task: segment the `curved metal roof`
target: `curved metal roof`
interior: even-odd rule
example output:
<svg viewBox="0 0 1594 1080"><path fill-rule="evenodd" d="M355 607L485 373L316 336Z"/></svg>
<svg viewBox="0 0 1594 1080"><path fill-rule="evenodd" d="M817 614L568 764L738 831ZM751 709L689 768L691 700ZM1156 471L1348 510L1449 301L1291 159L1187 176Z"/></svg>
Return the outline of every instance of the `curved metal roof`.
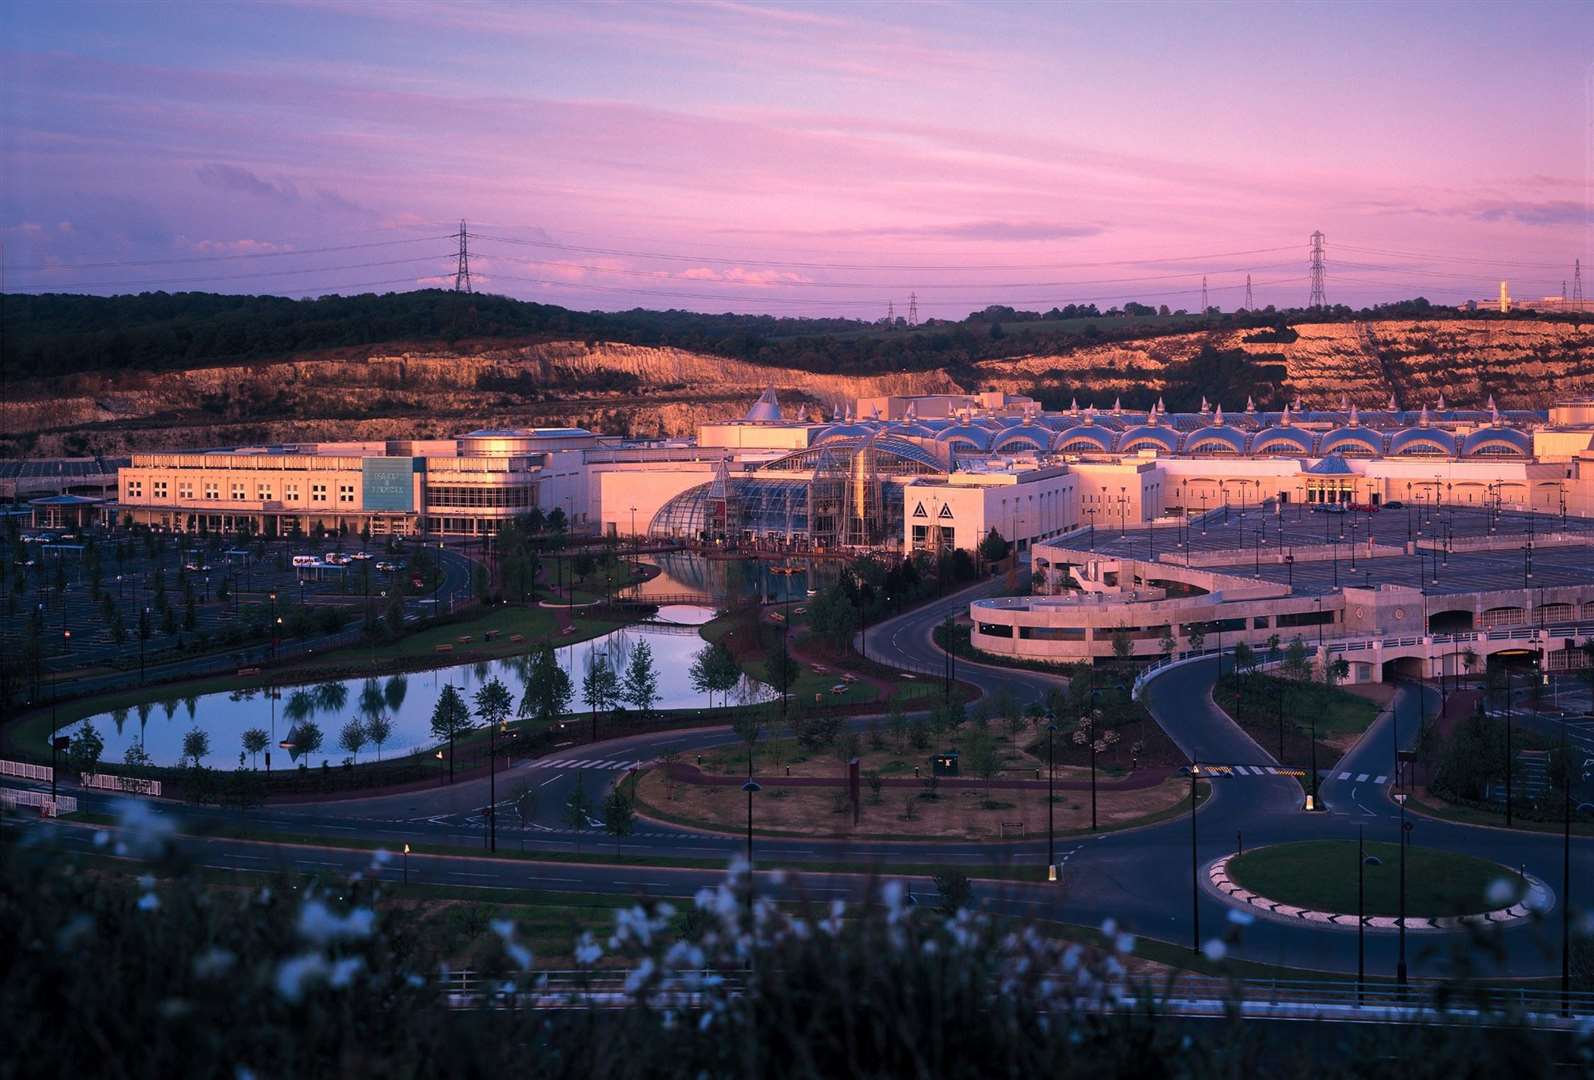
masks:
<svg viewBox="0 0 1594 1080"><path fill-rule="evenodd" d="M1388 456L1417 456L1428 454L1443 456L1457 456L1457 443L1455 437L1445 430L1431 427L1412 427L1395 432L1390 438L1387 451Z"/></svg>
<svg viewBox="0 0 1594 1080"><path fill-rule="evenodd" d="M1039 452L1043 452L1049 449L1055 437L1051 430L1036 424L1019 424L1001 431L994 436L991 450L999 452L1014 442L1022 443Z"/></svg>
<svg viewBox="0 0 1594 1080"><path fill-rule="evenodd" d="M1309 455L1313 449L1314 437L1311 432L1294 426L1274 426L1262 430L1253 437L1251 444L1251 454L1276 454L1280 453L1288 455L1305 454Z"/></svg>
<svg viewBox="0 0 1594 1080"><path fill-rule="evenodd" d="M1462 441L1460 451L1463 456L1471 456L1479 454L1506 454L1512 456L1532 456L1532 437L1519 429L1503 427L1486 427L1468 434Z"/></svg>
<svg viewBox="0 0 1594 1080"><path fill-rule="evenodd" d="M873 434L876 429L870 425L859 423L841 423L831 425L815 436L811 441L810 445L818 445L846 439L863 438Z"/></svg>
<svg viewBox="0 0 1594 1080"><path fill-rule="evenodd" d="M1128 429L1120 436L1117 448L1120 452L1125 452L1145 446L1154 446L1171 453L1179 449L1180 436L1178 432L1164 424L1136 426Z"/></svg>
<svg viewBox="0 0 1594 1080"><path fill-rule="evenodd" d="M1245 432L1228 424L1205 426L1185 436L1184 449L1186 453L1197 453L1204 447L1218 447L1220 452L1243 454L1246 448L1247 436Z"/></svg>
<svg viewBox="0 0 1594 1080"><path fill-rule="evenodd" d="M967 442L982 451L989 450L992 440L992 433L983 427L965 424L944 429L935 436L936 441L949 444L960 442Z"/></svg>
<svg viewBox="0 0 1594 1080"><path fill-rule="evenodd" d="M1360 452L1372 456L1380 456L1383 451L1383 439L1377 432L1361 427L1345 427L1333 430L1324 435L1319 444L1319 453L1325 456L1331 453Z"/></svg>
<svg viewBox="0 0 1594 1080"><path fill-rule="evenodd" d="M1093 424L1076 424L1059 432L1052 443L1053 451L1062 451L1079 442L1088 442L1099 451L1108 452L1112 450L1116 437L1114 432L1099 425Z"/></svg>

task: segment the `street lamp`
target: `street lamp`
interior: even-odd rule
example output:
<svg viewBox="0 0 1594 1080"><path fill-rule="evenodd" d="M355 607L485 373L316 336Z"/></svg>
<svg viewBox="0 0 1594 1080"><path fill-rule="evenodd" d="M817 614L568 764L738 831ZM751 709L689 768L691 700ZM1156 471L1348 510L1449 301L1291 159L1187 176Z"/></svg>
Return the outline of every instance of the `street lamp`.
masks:
<svg viewBox="0 0 1594 1080"><path fill-rule="evenodd" d="M1053 741L1056 731L1054 710L1048 708L1046 712L1047 729L1048 773L1048 880L1055 881L1057 876L1054 835L1054 778L1055 762Z"/></svg>
<svg viewBox="0 0 1594 1080"><path fill-rule="evenodd" d="M405 841L403 848L403 859L402 864L403 884L407 885L407 863L411 848L410 842Z"/></svg>
<svg viewBox="0 0 1594 1080"><path fill-rule="evenodd" d="M1401 987L1406 987L1408 980L1408 974L1406 956L1406 850L1412 826L1406 819L1406 793L1396 793L1395 798L1400 807L1400 845L1399 916L1398 920L1399 936L1399 950L1397 966L1397 981Z"/></svg>
<svg viewBox="0 0 1594 1080"><path fill-rule="evenodd" d="M751 919L753 892L753 795L761 790L761 785L750 776L747 781L742 785L742 789L747 795L746 858L748 865L747 903L749 918Z"/></svg>
<svg viewBox="0 0 1594 1080"><path fill-rule="evenodd" d="M1197 840L1196 804L1197 798L1197 780L1200 767L1198 761L1192 760L1189 768L1190 778L1190 817L1192 889L1191 894L1193 938L1193 952L1200 953L1199 886Z"/></svg>

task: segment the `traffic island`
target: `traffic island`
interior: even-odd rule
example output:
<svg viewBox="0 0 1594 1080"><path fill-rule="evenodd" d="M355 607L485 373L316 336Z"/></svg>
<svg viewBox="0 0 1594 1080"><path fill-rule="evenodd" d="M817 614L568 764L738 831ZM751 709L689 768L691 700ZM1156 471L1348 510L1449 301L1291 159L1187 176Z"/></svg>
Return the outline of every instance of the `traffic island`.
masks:
<svg viewBox="0 0 1594 1080"><path fill-rule="evenodd" d="M1360 849L1354 840L1329 840L1279 844L1221 858L1207 867L1208 886L1230 903L1275 920L1356 929L1359 909L1369 930L1399 930L1401 901L1400 849L1397 843L1368 843ZM1485 859L1431 848L1407 847L1405 874L1405 923L1407 930L1451 930L1463 925L1504 924L1527 918L1532 910L1548 910L1554 897L1544 882Z"/></svg>

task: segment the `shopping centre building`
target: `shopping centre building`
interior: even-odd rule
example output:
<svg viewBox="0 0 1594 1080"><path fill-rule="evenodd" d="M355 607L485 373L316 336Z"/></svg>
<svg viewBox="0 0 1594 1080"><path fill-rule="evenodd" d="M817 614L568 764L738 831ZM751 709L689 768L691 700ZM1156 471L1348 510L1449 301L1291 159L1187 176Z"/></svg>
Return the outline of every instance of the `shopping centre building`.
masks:
<svg viewBox="0 0 1594 1080"><path fill-rule="evenodd" d="M168 530L277 533L322 529L467 537L488 535L530 508L562 509L576 529L687 542L812 551L971 548L993 529L1024 551L1082 526L1120 529L1230 507L1241 511L1263 503L1379 507L1392 501L1589 514L1594 511L1594 403L1574 403L1542 411L1446 408L1442 400L1414 409L1307 408L1300 402L1277 412L1206 407L1190 413L1081 408L1047 412L1031 399L999 393L861 399L827 421L785 416L771 390L740 419L702 425L695 439L640 443L573 428L482 430L443 440L298 444L136 454L118 469L115 493L101 512Z"/></svg>

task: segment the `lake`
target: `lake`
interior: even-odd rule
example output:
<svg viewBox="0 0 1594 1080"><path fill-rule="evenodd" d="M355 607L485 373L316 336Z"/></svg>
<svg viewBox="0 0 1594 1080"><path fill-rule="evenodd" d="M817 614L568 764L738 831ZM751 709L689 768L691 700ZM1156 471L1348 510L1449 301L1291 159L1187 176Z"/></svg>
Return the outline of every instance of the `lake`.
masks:
<svg viewBox="0 0 1594 1080"><path fill-rule="evenodd" d="M106 744L102 759L110 769L123 762L128 747L141 742L154 765L178 765L185 733L197 728L209 736L209 751L200 761L215 768L237 768L243 732L258 727L269 734L268 751L272 768L296 767L302 760L317 768L325 760L337 766L350 756L338 743L343 725L361 715L361 699L381 697L382 710L392 724L392 735L379 751L383 759L436 745L430 731L430 716L444 685L454 684L468 703L481 684L496 676L513 693L517 707L526 686L527 657L513 657L410 674L278 687L274 697L263 690L224 692L168 700L90 717ZM556 649L556 657L573 682L577 715L581 715L580 686L588 662L606 654L611 665L623 671L637 643L645 641L654 655L661 709L706 708L708 698L692 689L688 672L695 656L705 645L695 628L715 614L710 609L694 606L670 606L660 610L659 622L636 624L588 641ZM308 755L280 747L296 723L315 723L324 738L320 749ZM767 700L774 696L769 686L744 677L742 685L730 695L733 703ZM378 758L378 748L366 745L356 759L362 762ZM265 759L245 762L247 767L266 767Z"/></svg>

